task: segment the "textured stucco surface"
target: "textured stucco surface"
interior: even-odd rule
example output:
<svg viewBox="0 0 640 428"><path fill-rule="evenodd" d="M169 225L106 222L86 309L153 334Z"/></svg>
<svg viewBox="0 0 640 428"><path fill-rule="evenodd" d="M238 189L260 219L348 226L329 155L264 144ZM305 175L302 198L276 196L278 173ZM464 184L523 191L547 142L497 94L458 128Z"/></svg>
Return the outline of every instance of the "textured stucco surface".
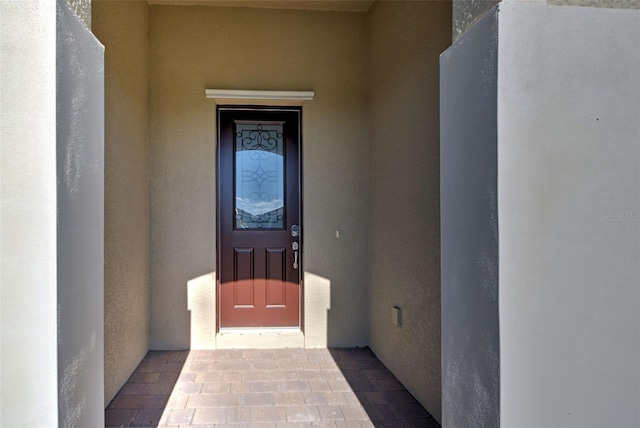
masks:
<svg viewBox="0 0 640 428"><path fill-rule="evenodd" d="M498 0L452 0L452 22L452 39L454 42L457 40L483 17L491 9L501 1Z"/></svg>
<svg viewBox="0 0 640 428"><path fill-rule="evenodd" d="M626 9L640 9L640 0L547 0L547 5L555 5L578 6L605 8Z"/></svg>
<svg viewBox="0 0 640 428"><path fill-rule="evenodd" d="M93 31L105 47L105 260L105 405L110 401L148 351L149 309L148 265L149 261L148 130L148 12L146 2L131 2L95 1L93 5Z"/></svg>
<svg viewBox="0 0 640 428"><path fill-rule="evenodd" d="M57 163L57 206L58 226L57 249L58 378L59 426L104 426L104 355L103 351L104 247L104 48L63 0L57 0L57 7Z"/></svg>
<svg viewBox="0 0 640 428"><path fill-rule="evenodd" d="M0 425L10 427L58 426L57 375L56 292L56 114L56 2L26 1L0 1L0 155L2 163L0 170L0 319L0 364L2 369L0 387Z"/></svg>
<svg viewBox="0 0 640 428"><path fill-rule="evenodd" d="M75 13L84 23L90 30L92 25L91 21L92 19L91 4L91 0L66 0L66 1Z"/></svg>
<svg viewBox="0 0 640 428"><path fill-rule="evenodd" d="M441 410L440 335L440 229L439 213L439 76L438 55L450 45L451 2L377 2L370 12L369 38L370 80L370 171L371 183L370 206L370 328L371 346L380 359L435 418L440 419ZM395 327L391 320L391 308L394 304L400 307L402 320L401 327Z"/></svg>
<svg viewBox="0 0 640 428"><path fill-rule="evenodd" d="M508 4L500 7L498 127L500 250L501 421L503 426L541 427L640 426L640 320L639 316L640 292L640 128L638 120L640 116L640 11Z"/></svg>
<svg viewBox="0 0 640 428"><path fill-rule="evenodd" d="M459 38L474 25L492 8L500 2L499 0L453 0L453 15L452 38L454 42ZM578 6L587 7L627 9L640 9L640 0L504 0L504 2L533 3L544 5Z"/></svg>
<svg viewBox="0 0 640 428"><path fill-rule="evenodd" d="M303 104L303 212L304 266L306 271L328 281L309 281L319 287L330 285L330 290L321 290L322 304L306 301L306 311L323 311L326 316L326 331L313 334L315 344L340 345L366 344L368 340L367 303L368 156L366 14L186 6L158 6L150 6L150 210L151 349L186 348L190 347L191 327L196 318L189 310L188 283L215 271L215 179L215 159L216 145L215 102L204 98L205 88L288 90L315 90L316 100ZM209 287L193 287L210 294L215 284L210 280ZM329 310L324 300L328 295L330 299ZM215 331L215 323L206 327Z"/></svg>
<svg viewBox="0 0 640 428"><path fill-rule="evenodd" d="M443 427L500 427L500 348L498 300L498 210L497 105L498 20L496 7L441 55L441 181L442 291L442 376Z"/></svg>

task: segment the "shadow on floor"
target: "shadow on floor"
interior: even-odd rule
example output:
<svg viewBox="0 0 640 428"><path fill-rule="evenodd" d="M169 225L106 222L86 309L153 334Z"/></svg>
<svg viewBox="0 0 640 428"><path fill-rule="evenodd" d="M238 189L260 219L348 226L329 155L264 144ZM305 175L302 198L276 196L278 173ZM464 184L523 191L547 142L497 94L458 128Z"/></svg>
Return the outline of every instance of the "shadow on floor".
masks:
<svg viewBox="0 0 640 428"><path fill-rule="evenodd" d="M377 358L367 346L366 348L333 348L328 350L372 422L377 427L436 427L440 426L395 377Z"/></svg>
<svg viewBox="0 0 640 428"><path fill-rule="evenodd" d="M368 348L306 349L295 348L198 351L150 351L105 411L106 427L147 426L254 427L261 428L294 427L440 427L437 423L384 366Z"/></svg>
<svg viewBox="0 0 640 428"><path fill-rule="evenodd" d="M169 401L177 388L178 378L181 382L193 376L182 374L185 363L190 355L190 351L149 351L138 367L108 406L105 412L105 425L118 427L129 426L158 426L165 408L171 407Z"/></svg>

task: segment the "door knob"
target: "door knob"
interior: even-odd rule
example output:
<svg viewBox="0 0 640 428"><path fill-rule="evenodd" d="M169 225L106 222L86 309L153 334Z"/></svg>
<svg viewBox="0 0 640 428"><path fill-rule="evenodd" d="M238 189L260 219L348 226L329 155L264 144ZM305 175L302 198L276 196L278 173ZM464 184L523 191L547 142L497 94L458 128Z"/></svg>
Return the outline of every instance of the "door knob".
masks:
<svg viewBox="0 0 640 428"><path fill-rule="evenodd" d="M292 244L292 248L294 252L294 258L293 267L294 269L298 269L298 252L299 246L298 242L293 242Z"/></svg>

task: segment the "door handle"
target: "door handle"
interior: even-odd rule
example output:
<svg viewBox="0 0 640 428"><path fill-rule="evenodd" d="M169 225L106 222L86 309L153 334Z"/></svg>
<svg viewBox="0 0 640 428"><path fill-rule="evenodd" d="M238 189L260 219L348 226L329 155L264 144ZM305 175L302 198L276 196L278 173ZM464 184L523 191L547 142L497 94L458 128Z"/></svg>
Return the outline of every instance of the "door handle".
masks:
<svg viewBox="0 0 640 428"><path fill-rule="evenodd" d="M294 269L298 269L298 252L299 246L298 242L293 242L292 244L292 248L294 252L294 258L293 267Z"/></svg>

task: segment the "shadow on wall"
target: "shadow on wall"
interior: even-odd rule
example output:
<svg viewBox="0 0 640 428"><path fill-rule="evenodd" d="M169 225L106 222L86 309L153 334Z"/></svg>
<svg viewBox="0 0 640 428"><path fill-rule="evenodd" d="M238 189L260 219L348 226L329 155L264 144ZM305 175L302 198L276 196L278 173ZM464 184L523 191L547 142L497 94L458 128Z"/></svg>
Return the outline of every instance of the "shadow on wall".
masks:
<svg viewBox="0 0 640 428"><path fill-rule="evenodd" d="M214 271L192 279L187 282L187 308L190 313L190 349L195 350L216 349L216 272Z"/></svg>

